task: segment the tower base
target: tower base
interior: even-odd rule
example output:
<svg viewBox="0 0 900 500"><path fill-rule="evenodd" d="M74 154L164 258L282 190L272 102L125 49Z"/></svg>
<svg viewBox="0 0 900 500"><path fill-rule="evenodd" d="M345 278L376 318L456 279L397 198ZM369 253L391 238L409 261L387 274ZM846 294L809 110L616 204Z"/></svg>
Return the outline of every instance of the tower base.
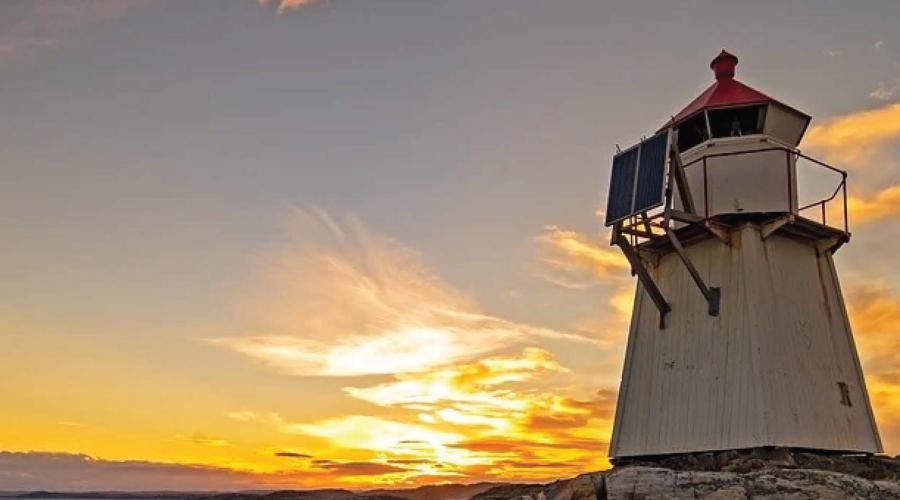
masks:
<svg viewBox="0 0 900 500"><path fill-rule="evenodd" d="M664 328L660 328L659 312L639 284L636 294L610 450L612 459L710 451L774 447L856 453L876 453L882 450L832 257L836 234L801 219L776 227L750 221L746 216L728 226L729 244L693 227L680 230L687 254L708 285L722 289L718 316L709 316L707 303L677 255L663 243L651 241L641 247L653 279L671 305Z"/></svg>

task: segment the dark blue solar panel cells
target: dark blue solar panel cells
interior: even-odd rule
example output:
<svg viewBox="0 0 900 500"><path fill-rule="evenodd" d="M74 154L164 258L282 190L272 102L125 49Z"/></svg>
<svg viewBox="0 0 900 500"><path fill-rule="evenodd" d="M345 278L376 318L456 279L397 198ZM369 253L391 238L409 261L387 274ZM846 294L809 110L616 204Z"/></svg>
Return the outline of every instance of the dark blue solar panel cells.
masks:
<svg viewBox="0 0 900 500"><path fill-rule="evenodd" d="M638 148L634 147L614 157L610 183L610 188L606 213L606 226L632 214L631 213L634 191L634 184L638 155Z"/></svg>
<svg viewBox="0 0 900 500"><path fill-rule="evenodd" d="M606 226L612 225L620 220L647 210L660 206L664 200L665 167L668 153L668 131L659 134L615 156L613 162L606 216Z"/></svg>
<svg viewBox="0 0 900 500"><path fill-rule="evenodd" d="M638 213L658 206L663 203L663 193L668 140L668 132L663 132L641 143L640 154L634 203L632 213Z"/></svg>

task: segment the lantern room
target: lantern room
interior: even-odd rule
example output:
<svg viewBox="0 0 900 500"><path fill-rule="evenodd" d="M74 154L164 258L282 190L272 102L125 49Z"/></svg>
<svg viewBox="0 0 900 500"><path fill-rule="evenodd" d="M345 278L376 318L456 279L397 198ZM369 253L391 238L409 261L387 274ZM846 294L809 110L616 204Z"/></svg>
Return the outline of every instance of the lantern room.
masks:
<svg viewBox="0 0 900 500"><path fill-rule="evenodd" d="M796 157L785 153L785 148L793 149L798 145L810 121L809 116L734 79L738 58L723 49L709 64L716 79L705 91L661 128L677 131L676 143L687 178L699 209L707 217L721 214L755 212L798 212Z"/></svg>

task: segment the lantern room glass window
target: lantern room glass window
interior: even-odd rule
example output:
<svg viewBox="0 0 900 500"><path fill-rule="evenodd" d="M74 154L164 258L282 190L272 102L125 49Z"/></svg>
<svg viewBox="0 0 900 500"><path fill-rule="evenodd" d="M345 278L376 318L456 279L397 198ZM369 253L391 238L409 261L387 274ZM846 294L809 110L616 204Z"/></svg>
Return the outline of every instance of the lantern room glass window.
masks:
<svg viewBox="0 0 900 500"><path fill-rule="evenodd" d="M765 117L765 105L727 108L708 110L709 123L711 130L711 134L712 138L733 137L748 135L762 134Z"/></svg>
<svg viewBox="0 0 900 500"><path fill-rule="evenodd" d="M685 151L709 139L709 132L707 126L705 113L701 112L686 121L678 127L678 145L679 151Z"/></svg>

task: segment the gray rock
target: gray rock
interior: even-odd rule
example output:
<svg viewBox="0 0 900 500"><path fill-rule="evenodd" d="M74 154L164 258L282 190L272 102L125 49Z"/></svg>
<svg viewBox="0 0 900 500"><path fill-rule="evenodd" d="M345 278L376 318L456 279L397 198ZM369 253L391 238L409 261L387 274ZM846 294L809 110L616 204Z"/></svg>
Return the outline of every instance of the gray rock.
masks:
<svg viewBox="0 0 900 500"><path fill-rule="evenodd" d="M876 481L837 472L812 470L769 468L742 473L734 472L684 471L638 466L612 470L606 477L607 499L613 500L702 499L718 500L745 499L761 500L792 499L900 499L900 483L887 481Z"/></svg>
<svg viewBox="0 0 900 500"><path fill-rule="evenodd" d="M489 490L472 498L479 500L661 500L665 499L756 500L869 499L875 500L900 499L900 460L884 457L842 456L794 453L784 449L770 448L766 449L666 457L654 461L632 462L627 465L618 465L612 470L587 474L545 485L510 485Z"/></svg>
<svg viewBox="0 0 900 500"><path fill-rule="evenodd" d="M744 500L748 499L746 490L741 486L730 486L714 492L704 497L703 500Z"/></svg>

